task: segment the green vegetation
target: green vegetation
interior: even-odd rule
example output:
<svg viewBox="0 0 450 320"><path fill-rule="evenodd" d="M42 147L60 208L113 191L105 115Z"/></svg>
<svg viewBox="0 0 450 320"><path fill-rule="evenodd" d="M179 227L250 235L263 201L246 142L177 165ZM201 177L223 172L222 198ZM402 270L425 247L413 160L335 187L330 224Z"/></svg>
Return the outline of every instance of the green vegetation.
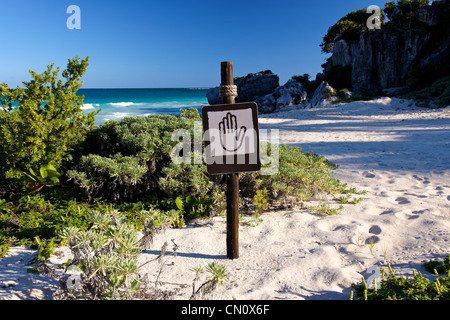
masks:
<svg viewBox="0 0 450 320"><path fill-rule="evenodd" d="M423 107L433 108L440 107L445 107L450 105L450 77L446 77L439 80L434 83L429 87L403 95L402 98L407 99L414 99L417 103L418 106Z"/></svg>
<svg viewBox="0 0 450 320"><path fill-rule="evenodd" d="M413 276L411 279L396 276L394 271L389 264L388 266L390 274L386 277L386 272L383 268L381 271L382 278L378 288L375 278L373 288L370 288L363 277L362 284L355 286L355 289L358 299L365 300L450 300L450 294L449 262L450 257L447 257L443 263L435 262L434 261L424 264L425 268L436 275L436 280L432 282L423 276L419 271L418 275L414 269ZM438 273L445 273L446 277L441 277Z"/></svg>
<svg viewBox="0 0 450 320"><path fill-rule="evenodd" d="M76 267L81 270L81 292L63 287L59 293L62 298L117 299L135 297L160 297L169 293L149 288L135 275L139 268L135 257L152 241L154 233L164 228L184 228L187 219L208 217L219 214L225 207L225 184L220 177L207 175L205 164L185 164L172 161L174 149L180 142L173 139L175 130L184 129L194 143L195 122L201 119L196 109L183 110L180 115L156 115L113 121L94 127L95 113L82 114L83 97L75 95L82 83L80 79L86 70L88 59L82 60L72 59L62 74L65 81L57 79L59 69L52 71L53 64L41 76L31 71L33 80L25 84L25 88L13 90L1 84L0 134L5 146L0 152L0 256L4 258L11 246L26 246L37 249L35 273L49 269L45 262L58 246L67 243L74 253L74 259L65 263L65 268ZM250 224L256 225L262 221L260 214L269 208L278 209L296 206L314 197L339 199L344 194L357 193L331 176L336 166L315 153L305 153L298 147L280 146L262 143L262 155L269 157L278 149L279 153L279 171L271 176L264 176L257 172L240 174L241 198L253 199L254 214ZM194 298L210 291L227 279L225 266L212 264L207 267L211 277L193 293ZM198 159L199 155L191 144L191 160ZM138 242L136 231L143 231L144 237ZM326 214L336 213L328 204ZM306 75L300 80L312 85Z"/></svg>
<svg viewBox="0 0 450 320"><path fill-rule="evenodd" d="M372 14L373 13L367 13L367 8L366 8L355 11L352 11L344 17L339 20L336 24L329 28L327 34L324 36L323 41L320 45L323 53L329 53L332 51L333 47L335 41L343 39L349 42L353 41L359 38L360 34L365 31L368 30L367 25L367 21ZM381 21L385 20L385 15L381 12Z"/></svg>
<svg viewBox="0 0 450 320"><path fill-rule="evenodd" d="M436 272L440 274L449 274L450 270L450 256L446 256L442 262L436 261L430 261L426 263L423 264L423 267L429 272Z"/></svg>
<svg viewBox="0 0 450 320"><path fill-rule="evenodd" d="M86 116L82 111L83 97L75 95L82 84L79 80L84 74L88 65L88 58L80 61L77 56L74 60L70 58L66 69L62 73L63 80L58 78L59 68L53 71L53 64L49 66L45 72L40 75L30 70L32 80L23 83L24 87L10 88L4 83L0 84L0 140L2 144L0 151L0 179L3 183L8 180L10 186L18 183L24 172L29 172L30 169L37 170L42 166L52 164L58 171L67 162L72 160L80 143L84 140L87 132L93 127L96 111Z"/></svg>
<svg viewBox="0 0 450 320"><path fill-rule="evenodd" d="M354 95L349 98L340 98L332 102L332 104L344 103L348 103L358 101L370 101L372 98L366 96L360 95Z"/></svg>
<svg viewBox="0 0 450 320"><path fill-rule="evenodd" d="M357 40L362 33L368 30L367 25L367 20L373 13L367 13L367 9L366 8L351 12L339 20L336 24L329 28L327 34L323 37L323 41L320 45L323 53L331 53L334 45L334 42L341 39L351 42ZM390 1L386 3L380 18L383 25L386 18L395 23L405 21L418 21L415 12L418 9L428 6L430 2L429 0L399 0L397 3ZM398 8L401 13L394 17L394 13Z"/></svg>

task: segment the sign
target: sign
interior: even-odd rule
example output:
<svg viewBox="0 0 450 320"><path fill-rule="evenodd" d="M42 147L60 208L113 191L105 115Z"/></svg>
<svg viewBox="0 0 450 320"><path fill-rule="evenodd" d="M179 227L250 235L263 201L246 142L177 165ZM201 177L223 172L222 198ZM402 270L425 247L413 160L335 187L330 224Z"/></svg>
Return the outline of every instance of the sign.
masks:
<svg viewBox="0 0 450 320"><path fill-rule="evenodd" d="M255 171L261 170L259 143L258 108L255 102L244 103L221 105L206 106L202 108L202 115L204 135L206 163L208 173L213 175Z"/></svg>

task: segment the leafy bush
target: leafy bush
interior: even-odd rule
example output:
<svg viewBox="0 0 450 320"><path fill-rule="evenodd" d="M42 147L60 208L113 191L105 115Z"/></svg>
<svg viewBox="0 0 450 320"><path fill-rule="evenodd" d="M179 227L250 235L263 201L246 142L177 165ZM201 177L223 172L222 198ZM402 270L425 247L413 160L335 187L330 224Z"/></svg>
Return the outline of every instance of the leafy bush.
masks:
<svg viewBox="0 0 450 320"><path fill-rule="evenodd" d="M199 119L198 111L194 109L183 110L181 117L170 115L154 115L147 117L128 118L118 121L109 121L103 125L96 127L88 136L84 145L85 154L81 159L80 164L67 173L68 177L78 186L84 190L84 194L90 199L100 196L107 200L116 202L140 199L149 194L162 198L192 195L196 197L202 197L212 195L214 186L208 177L204 165L191 165L173 163L171 159L171 152L178 142L172 140L172 133L178 129L185 129L189 131L193 142L194 132L194 121Z"/></svg>
<svg viewBox="0 0 450 320"><path fill-rule="evenodd" d="M349 103L357 101L370 101L371 99L372 98L362 95L353 95L349 98L340 98L332 102L332 104L345 103Z"/></svg>
<svg viewBox="0 0 450 320"><path fill-rule="evenodd" d="M4 83L0 85L0 140L2 144L0 151L0 179L21 177L23 172L27 172L31 169L37 170L43 165L52 164L57 170L66 161L72 160L72 154L77 147L84 139L87 132L93 127L95 112L85 115L82 110L83 98L75 94L83 83L79 80L84 74L88 65L88 58L80 61L77 56L75 59L69 59L67 69L62 72L62 77L66 80L58 79L59 68L53 71L53 64L49 66L46 71L40 75L30 70L32 80L23 83L24 87L10 88Z"/></svg>
<svg viewBox="0 0 450 320"><path fill-rule="evenodd" d="M29 173L24 173L24 178L29 184L30 189L34 192L38 192L45 187L49 187L59 185L59 177L62 175L50 164L48 164L39 168L39 175L34 172L30 167Z"/></svg>
<svg viewBox="0 0 450 320"><path fill-rule="evenodd" d="M450 271L450 256L447 256L444 260L443 262L435 261L430 261L426 263L423 264L423 267L429 272L436 272L440 274L448 274Z"/></svg>
<svg viewBox="0 0 450 320"><path fill-rule="evenodd" d="M320 197L328 195L335 197L339 194L350 192L355 193L356 191L348 189L347 186L332 176L332 172L337 166L327 160L323 156L319 156L312 152L304 153L301 148L284 145L279 146L279 170L275 175L263 176L256 172L241 174L240 185L241 192L244 197L255 198L256 204L261 205L262 198L267 194L269 198L268 202L272 208L278 209L295 206L302 202L307 201L313 197ZM271 154L273 146L266 143L261 143L262 154ZM264 192L258 194L258 190L267 190Z"/></svg>
<svg viewBox="0 0 450 320"><path fill-rule="evenodd" d="M135 275L138 269L137 257L141 250L138 236L133 227L126 223L126 218L115 211L104 214L93 210L89 215L89 219L93 226L88 230L81 230L75 227L66 228L61 232L61 236L68 244L74 256L72 265L81 267L81 273L78 286L73 288L67 287L56 294L63 296L71 295L75 298L94 299L113 299L128 298L140 289L140 282Z"/></svg>
<svg viewBox="0 0 450 320"><path fill-rule="evenodd" d="M21 245L39 249L43 252L48 252L47 258L52 251L45 250L46 246L52 247L60 243L58 233L68 226L74 226L83 229L88 227L87 214L90 206L80 203L75 200L57 200L51 195L36 194L21 196L12 201L0 199L0 226L4 226L9 219L17 219L19 225L15 227L7 227L0 228L1 250L1 256L3 256L9 251L9 247L13 245L17 246ZM67 193L63 196L68 197Z"/></svg>
<svg viewBox="0 0 450 320"><path fill-rule="evenodd" d="M446 77L439 80L434 83L429 87L403 95L402 98L407 99L412 99L416 100L417 104L422 107L431 107L435 106L440 107L445 107L450 105L450 77Z"/></svg>

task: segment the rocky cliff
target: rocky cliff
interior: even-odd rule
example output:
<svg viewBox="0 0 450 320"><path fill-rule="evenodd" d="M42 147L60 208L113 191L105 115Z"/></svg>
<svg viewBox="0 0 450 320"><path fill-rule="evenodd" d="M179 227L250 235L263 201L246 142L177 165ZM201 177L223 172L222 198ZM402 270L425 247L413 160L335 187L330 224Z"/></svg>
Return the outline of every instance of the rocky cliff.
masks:
<svg viewBox="0 0 450 320"><path fill-rule="evenodd" d="M256 98L261 97L274 92L277 87L279 87L279 77L271 72L270 70L266 70L268 71L263 71L256 74L250 74L244 77L238 77L234 79L235 84L238 89L238 96L236 99L236 103L243 102L250 102L255 101ZM223 102L222 98L219 95L219 89L220 88L216 87L207 94L208 102L211 105L222 104Z"/></svg>
<svg viewBox="0 0 450 320"><path fill-rule="evenodd" d="M356 93L370 96L395 92L402 93L428 85L440 78L450 75L450 1L436 1L430 6L408 13L396 10L389 21L380 30L366 31L361 34L358 39L352 41L338 40L334 43L332 55L326 67L325 72L332 86L338 88L347 87Z"/></svg>

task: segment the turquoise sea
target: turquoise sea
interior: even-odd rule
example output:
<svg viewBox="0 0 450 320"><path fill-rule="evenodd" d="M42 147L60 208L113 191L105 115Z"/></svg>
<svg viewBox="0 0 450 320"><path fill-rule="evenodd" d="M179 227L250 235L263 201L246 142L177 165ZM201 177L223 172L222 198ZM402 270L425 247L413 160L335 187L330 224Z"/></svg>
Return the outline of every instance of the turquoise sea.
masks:
<svg viewBox="0 0 450 320"><path fill-rule="evenodd" d="M83 111L87 113L97 110L102 110L97 114L95 123L96 125L104 123L108 120L119 120L126 117L145 116L152 114L179 114L180 110L189 107L200 108L208 104L206 95L210 90L210 88L169 88L165 89L80 89L76 95L84 95L84 106Z"/></svg>

